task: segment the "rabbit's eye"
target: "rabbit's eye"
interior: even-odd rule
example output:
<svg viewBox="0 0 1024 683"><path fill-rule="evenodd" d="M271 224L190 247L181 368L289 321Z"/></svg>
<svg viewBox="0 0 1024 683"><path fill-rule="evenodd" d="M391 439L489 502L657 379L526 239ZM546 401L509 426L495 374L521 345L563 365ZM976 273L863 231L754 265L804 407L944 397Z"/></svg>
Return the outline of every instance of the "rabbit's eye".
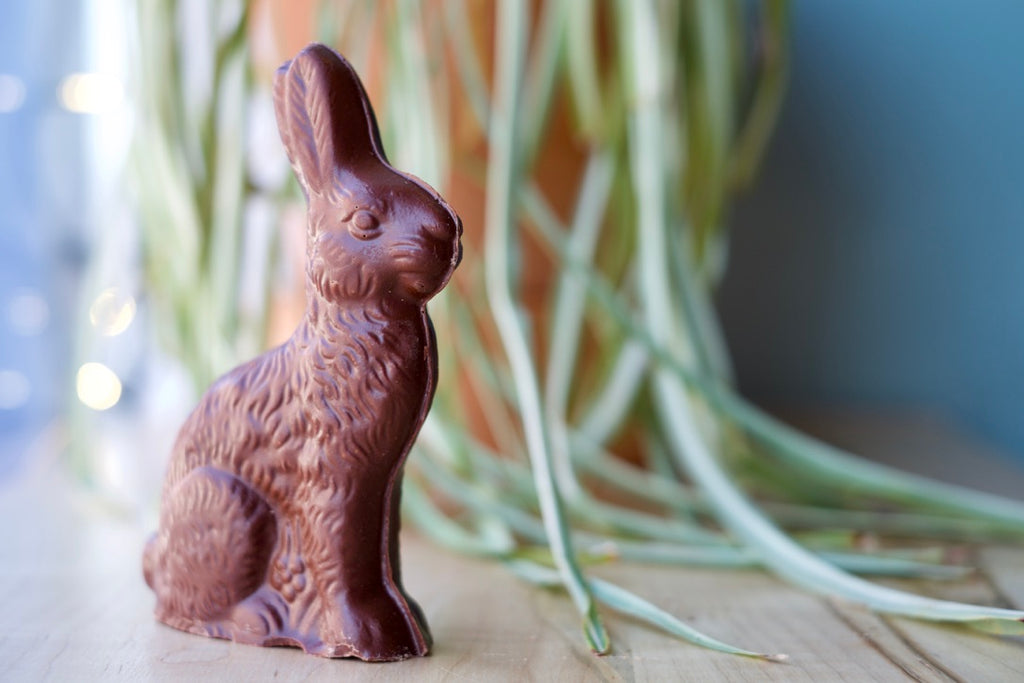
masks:
<svg viewBox="0 0 1024 683"><path fill-rule="evenodd" d="M376 238L380 233L380 226L378 218L367 210L359 210L351 218L349 224L351 234L358 239L363 240L370 240Z"/></svg>

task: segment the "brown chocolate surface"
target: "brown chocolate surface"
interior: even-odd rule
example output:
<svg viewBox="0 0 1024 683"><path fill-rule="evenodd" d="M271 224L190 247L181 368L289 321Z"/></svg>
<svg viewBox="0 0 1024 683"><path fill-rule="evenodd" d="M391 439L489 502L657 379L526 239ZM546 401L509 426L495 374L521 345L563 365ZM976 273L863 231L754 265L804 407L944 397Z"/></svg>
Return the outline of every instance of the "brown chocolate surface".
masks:
<svg viewBox="0 0 1024 683"><path fill-rule="evenodd" d="M425 303L445 286L461 257L461 221L436 192L420 180L395 170L386 162L371 105L353 68L331 49L314 43L278 70L273 88L281 139L308 201L307 262L307 309L302 323L287 342L216 380L184 424L175 443L163 491L159 529L146 547L143 563L146 579L157 595L156 618L170 626L195 633L259 645L290 645L321 656L392 660L427 654L431 639L421 610L402 589L398 554L399 492L404 461L430 406L437 380L435 339Z"/></svg>

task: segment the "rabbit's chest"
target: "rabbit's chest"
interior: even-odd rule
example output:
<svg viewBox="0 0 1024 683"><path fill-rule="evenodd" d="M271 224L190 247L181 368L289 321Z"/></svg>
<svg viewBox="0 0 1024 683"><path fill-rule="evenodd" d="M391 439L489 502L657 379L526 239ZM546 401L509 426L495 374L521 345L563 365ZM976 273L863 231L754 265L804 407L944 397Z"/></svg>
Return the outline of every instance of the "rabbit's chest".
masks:
<svg viewBox="0 0 1024 683"><path fill-rule="evenodd" d="M427 335L399 331L381 332L354 340L343 347L323 348L312 370L312 391L305 402L310 430L321 457L327 457L336 464L378 463L400 458L406 451L431 393L434 374L432 352Z"/></svg>

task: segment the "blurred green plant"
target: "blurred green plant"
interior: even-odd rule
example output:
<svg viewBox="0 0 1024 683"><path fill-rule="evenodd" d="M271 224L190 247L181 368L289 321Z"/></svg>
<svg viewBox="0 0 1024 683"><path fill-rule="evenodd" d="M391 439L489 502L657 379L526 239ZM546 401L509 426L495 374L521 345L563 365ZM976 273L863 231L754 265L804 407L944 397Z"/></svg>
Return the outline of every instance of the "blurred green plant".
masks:
<svg viewBox="0 0 1024 683"><path fill-rule="evenodd" d="M131 179L135 184L142 235L143 265L158 335L169 352L182 361L199 391L243 358L254 355L266 345L268 303L272 281L269 275L279 250L275 232L263 235L245 228L246 213L258 199L267 207L277 206L288 196L285 173L261 174L248 163L253 114L259 106L270 109L269 91L255 78L249 47L250 5L240 0L217 0L203 3L174 2L140 3L136 8L138 29L135 89L138 104ZM246 270L255 268L265 276L254 278L260 289L255 296L242 288L254 279Z"/></svg>
<svg viewBox="0 0 1024 683"><path fill-rule="evenodd" d="M937 564L934 549L857 552L851 532L875 529L896 536L1020 539L1024 534L1024 505L871 464L795 432L737 396L710 296L725 263L727 203L753 177L780 106L788 64L787 1L549 0L531 18L526 2L498 0L492 26L472 23L489 13L459 1L392 0L388 2L319 3L318 38L340 47L365 75L372 69L382 86L381 127L392 160L444 191L454 156L453 106L470 111L487 143L457 158L478 179L485 206L483 233L468 225L465 258L456 283L430 305L441 343L441 385L407 471L405 511L422 532L451 548L500 561L528 582L565 587L582 616L586 641L598 653L611 647L598 602L709 648L769 658L710 639L624 589L588 576L587 564L618 559L721 566L763 566L810 590L863 603L881 612L970 625L998 633L1024 633L1022 612L934 600L880 586L848 573L955 578L964 569ZM240 355L232 340L244 331L235 313L242 221L239 209L250 187L237 125L252 78L246 67L245 11L214 39L212 86L198 104L180 75L184 44L197 38L173 30L174 2L141 10L143 71L150 86L139 131L139 182L151 291L167 312L166 339L201 386ZM543 180L543 153L556 142L572 144L584 158L570 216L561 218ZM532 268L552 272L551 285L536 298L524 295L524 274ZM560 102L570 105L572 139L559 141L553 113ZM644 460L637 464L612 452L623 443L641 444ZM755 505L741 483L755 478L766 500ZM493 47L493 76L487 77L488 53L479 46L481 32Z"/></svg>

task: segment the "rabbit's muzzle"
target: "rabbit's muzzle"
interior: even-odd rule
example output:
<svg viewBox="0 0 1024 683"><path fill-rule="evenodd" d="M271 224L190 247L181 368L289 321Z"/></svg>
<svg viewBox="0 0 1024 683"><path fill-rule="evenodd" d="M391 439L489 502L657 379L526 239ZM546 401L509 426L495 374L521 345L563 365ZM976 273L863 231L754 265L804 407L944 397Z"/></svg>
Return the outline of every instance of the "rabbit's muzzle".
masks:
<svg viewBox="0 0 1024 683"><path fill-rule="evenodd" d="M461 235L462 231L461 222L454 217L447 220L427 222L420 226L414 236L396 241L391 244L391 253L402 286L411 297L424 300L439 292L449 280L462 255Z"/></svg>

